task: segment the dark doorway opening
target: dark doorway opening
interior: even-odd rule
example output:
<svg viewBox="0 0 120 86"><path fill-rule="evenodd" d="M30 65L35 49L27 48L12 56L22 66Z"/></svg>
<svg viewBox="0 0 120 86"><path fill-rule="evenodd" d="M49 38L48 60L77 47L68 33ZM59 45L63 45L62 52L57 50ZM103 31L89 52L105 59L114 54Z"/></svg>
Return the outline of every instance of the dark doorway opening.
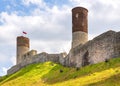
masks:
<svg viewBox="0 0 120 86"><path fill-rule="evenodd" d="M82 61L82 66L85 66L90 64L89 61L88 56L89 58L89 52L87 50L83 56Z"/></svg>

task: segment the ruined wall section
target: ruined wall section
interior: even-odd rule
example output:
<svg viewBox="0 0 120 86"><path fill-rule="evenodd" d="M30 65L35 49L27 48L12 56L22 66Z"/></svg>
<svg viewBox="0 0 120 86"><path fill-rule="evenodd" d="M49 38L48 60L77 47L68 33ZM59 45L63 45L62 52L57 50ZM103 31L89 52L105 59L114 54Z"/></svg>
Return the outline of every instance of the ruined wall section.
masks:
<svg viewBox="0 0 120 86"><path fill-rule="evenodd" d="M32 58L36 55L37 55L37 51L36 50L32 50L26 53L22 56L22 64L27 64L32 62Z"/></svg>
<svg viewBox="0 0 120 86"><path fill-rule="evenodd" d="M50 61L57 63L59 63L65 66L69 66L78 67L85 66L90 64L94 64L100 62L102 62L111 58L119 57L120 55L120 32L110 31L108 31L96 37L92 40L89 41L83 45L79 45L76 47L71 49L68 55L66 53L54 54L49 54L44 52L39 54L37 54L37 51L33 50L25 54L22 58L22 62L14 66L10 69L9 69L7 74L11 74L16 72L22 68L29 64L35 63L39 63L43 62Z"/></svg>
<svg viewBox="0 0 120 86"><path fill-rule="evenodd" d="M96 64L94 63L102 62L106 60L111 58L118 57L120 56L120 32L110 31L108 31L96 37L92 40L89 41L83 45L82 46L80 45L76 47L71 49L69 55L68 54L69 58L69 66L79 67L91 64Z"/></svg>
<svg viewBox="0 0 120 86"><path fill-rule="evenodd" d="M38 53L37 55L35 50L33 50L27 53L23 56L22 62L14 66L7 71L7 74L12 74L16 72L27 65L35 63L38 63L50 61L57 63L59 63L63 65L65 65L65 58L67 54L64 52L65 53L55 54L49 54L44 52L39 54Z"/></svg>
<svg viewBox="0 0 120 86"><path fill-rule="evenodd" d="M115 49L114 47L115 51L115 55L113 56L118 57L120 56L120 32L117 32L116 37Z"/></svg>
<svg viewBox="0 0 120 86"><path fill-rule="evenodd" d="M114 58L115 56L115 51L114 46L116 45L115 40L116 42L116 32L114 31L109 31L107 32L102 34L94 39L93 40L91 44L91 49L92 49L90 53L91 53L90 58L91 56L91 63L96 63L104 61L107 59Z"/></svg>
<svg viewBox="0 0 120 86"><path fill-rule="evenodd" d="M75 65L76 63L76 67L79 67L91 64L96 64L94 63L102 62L108 59L113 58L116 56L115 50L116 42L116 34L117 36L116 32L112 31L107 31L109 32L106 32L102 34L90 41L89 41L85 44L83 46L77 47L74 49L74 53L76 60ZM118 47L120 47L119 45ZM120 44L120 41L119 42Z"/></svg>

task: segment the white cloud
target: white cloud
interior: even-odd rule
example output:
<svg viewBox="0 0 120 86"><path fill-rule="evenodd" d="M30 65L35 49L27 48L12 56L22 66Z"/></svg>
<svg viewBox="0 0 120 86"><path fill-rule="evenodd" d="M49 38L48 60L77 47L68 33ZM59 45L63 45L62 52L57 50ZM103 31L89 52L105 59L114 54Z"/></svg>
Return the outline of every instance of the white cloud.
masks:
<svg viewBox="0 0 120 86"><path fill-rule="evenodd" d="M61 9L60 9L56 6L54 6L54 7L50 9L46 9L46 11L42 11L39 9L38 8L33 11L30 16L19 16L16 14L15 13L9 14L5 12L3 12L1 13L1 17L0 17L4 24L0 27L3 31L0 32L1 33L3 38L7 40L11 37L11 38L15 38L17 35L21 35L19 33L23 31L24 29L27 33L28 31L28 36L32 35L33 33L33 36L35 31L35 35L39 36L36 38L42 37L41 34L43 34L47 36L53 34L58 34L58 37L60 37L60 34L63 34L63 31L66 31L66 33L71 32L70 30L71 28L70 23L71 25L71 20L70 16L71 11L70 11L69 7L64 7ZM5 35L6 32L9 35ZM45 39L44 37L43 39Z"/></svg>
<svg viewBox="0 0 120 86"><path fill-rule="evenodd" d="M2 67L1 70L3 71L0 71L0 75L6 75L7 74L7 70L10 68Z"/></svg>
<svg viewBox="0 0 120 86"><path fill-rule="evenodd" d="M42 8L46 7L46 2L45 4L44 0L22 0L23 4L27 6L30 6L32 4L38 5L37 6Z"/></svg>
<svg viewBox="0 0 120 86"><path fill-rule="evenodd" d="M110 5L114 7L115 8L119 8L120 0L100 0L100 2L106 5Z"/></svg>
<svg viewBox="0 0 120 86"><path fill-rule="evenodd" d="M6 8L8 10L10 10L11 6L9 5L7 5Z"/></svg>
<svg viewBox="0 0 120 86"><path fill-rule="evenodd" d="M36 9L35 12L34 10L31 16L18 16L17 14L13 13L14 14L9 14L5 12L2 12L0 15L1 20L4 24L4 27L0 27L3 28L5 27L6 28L10 27L8 28L13 30L10 30L9 31L10 34L10 31L14 31L16 30L20 31L20 29L25 29L32 30L34 27L34 30L39 28L39 30L52 31L52 32L56 30L54 29L58 29L56 31L60 29L62 29L63 25L59 24L65 21L64 20L68 17L66 16L70 14L66 13L69 11L67 10L60 10L56 7L53 7L53 9L47 9L47 11L43 12L45 11L40 11L40 9ZM15 29L15 30L12 29L16 28Z"/></svg>
<svg viewBox="0 0 120 86"><path fill-rule="evenodd" d="M74 8L75 7L78 6L82 6L86 8L92 7L90 6L95 3L95 2L99 0L90 1L92 0L68 0L72 3L73 3Z"/></svg>
<svg viewBox="0 0 120 86"><path fill-rule="evenodd" d="M0 52L0 62L4 62L2 63L6 62L8 58L5 54Z"/></svg>
<svg viewBox="0 0 120 86"><path fill-rule="evenodd" d="M95 34L88 34L88 40L92 40L95 36Z"/></svg>
<svg viewBox="0 0 120 86"><path fill-rule="evenodd" d="M68 53L70 49L71 45L71 42L69 41L41 41L35 40L31 42L31 49L37 49L38 53L42 52L53 53L67 52Z"/></svg>
<svg viewBox="0 0 120 86"><path fill-rule="evenodd" d="M11 61L14 66L16 63L16 57L14 56L10 58Z"/></svg>
<svg viewBox="0 0 120 86"><path fill-rule="evenodd" d="M3 67L2 70L4 74L6 74L8 69L8 68Z"/></svg>
<svg viewBox="0 0 120 86"><path fill-rule="evenodd" d="M19 22L17 21L21 19L18 19L19 17L16 14L12 13L12 14L8 14L7 12L3 12L0 14L0 19L2 21L3 25L0 26L0 28L2 30L0 33L1 35L3 35L4 37L7 37L7 36L14 36L16 34L16 31L19 31L20 28L18 27ZM5 34L5 33L7 33ZM7 35L6 35L7 34ZM10 35L9 35L10 34Z"/></svg>
<svg viewBox="0 0 120 86"><path fill-rule="evenodd" d="M99 19L97 18L101 19L105 19L109 21L113 21L119 19L120 19L119 14L120 16L120 12L117 10L119 10L120 0L93 0L95 1L87 0L69 0L74 3L76 4L74 5L77 5L85 7L89 10L90 14L89 12L90 17L94 17L90 19L96 19L94 18ZM108 15L106 16L104 18L104 15Z"/></svg>
<svg viewBox="0 0 120 86"><path fill-rule="evenodd" d="M1 75L5 74L7 69L5 64L9 62L10 66L15 65L16 59L14 56L16 52L15 50L11 49L9 49L7 47L11 48L12 47L16 48L16 37L19 35L21 35L21 33L23 30L27 32L28 34L27 36L30 38L31 44L30 43L31 49L36 49L39 53L44 51L45 52L52 53L56 53L65 52L63 51L69 52L71 41L70 43L70 38L68 34L72 33L71 32L71 26L69 26L69 24L71 21L69 19L71 11L69 13L69 7L65 7L59 8L57 6L53 6L50 10L50 8L48 8L44 11L42 11L38 8L37 8L31 12L32 13L28 16L18 16L18 13L16 12L12 12L14 13L9 14L6 12L1 12L0 15L0 19L3 24L0 27L0 34L1 34L0 38L1 44L0 42L0 47L6 48L2 54L0 54L0 62L5 62L0 65L5 67L1 69L5 70L4 71L4 73L0 74ZM9 50L13 51L12 52L6 55L5 50L7 50L6 52L9 52ZM1 49L0 51L2 51Z"/></svg>

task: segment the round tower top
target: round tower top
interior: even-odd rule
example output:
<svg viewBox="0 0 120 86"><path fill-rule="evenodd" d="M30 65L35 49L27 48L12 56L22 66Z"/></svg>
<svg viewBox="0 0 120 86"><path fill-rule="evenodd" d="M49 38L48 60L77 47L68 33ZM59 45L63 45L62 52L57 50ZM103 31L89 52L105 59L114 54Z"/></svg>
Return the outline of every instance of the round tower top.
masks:
<svg viewBox="0 0 120 86"><path fill-rule="evenodd" d="M29 38L22 36L18 36L17 39L17 46L25 46L29 48Z"/></svg>
<svg viewBox="0 0 120 86"><path fill-rule="evenodd" d="M77 12L80 11L87 11L88 13L88 10L86 8L82 7L76 7L72 9L72 12L77 11Z"/></svg>
<svg viewBox="0 0 120 86"><path fill-rule="evenodd" d="M76 7L72 9L72 32L76 32L81 31L87 33L88 33L88 17L87 19L88 14L88 10L86 8L82 7Z"/></svg>

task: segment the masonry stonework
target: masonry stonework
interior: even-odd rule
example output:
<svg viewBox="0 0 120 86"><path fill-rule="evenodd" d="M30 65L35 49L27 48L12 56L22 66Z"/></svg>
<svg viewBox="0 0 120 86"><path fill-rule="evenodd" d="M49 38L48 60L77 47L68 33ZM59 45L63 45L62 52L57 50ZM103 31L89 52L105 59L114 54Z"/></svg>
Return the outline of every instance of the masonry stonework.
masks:
<svg viewBox="0 0 120 86"><path fill-rule="evenodd" d="M40 53L38 54L36 50L33 50L29 51L29 39L25 37L21 36L17 38L17 64L11 68L7 71L7 74L12 74L16 72L22 68L29 64L38 63L49 61L62 64L63 66L74 67L80 67L101 62L108 60L112 58L120 57L120 32L117 32L110 30L98 36L91 40L87 41L87 11L88 13L87 9L86 9L82 7L76 7L78 8L73 8L72 13L73 13L72 17L73 19L72 23L73 21L72 42L72 47L69 52L68 54L64 52L63 53L55 54L49 54L45 52ZM77 21L75 17L77 17L78 21ZM77 13L79 14L76 14ZM81 22L82 21L84 22Z"/></svg>
<svg viewBox="0 0 120 86"><path fill-rule="evenodd" d="M86 8L80 7L76 7L72 9L72 48L73 48L79 45L79 44L83 44L88 41L88 17L87 19L88 14L88 10Z"/></svg>
<svg viewBox="0 0 120 86"><path fill-rule="evenodd" d="M97 37L96 37L92 40L88 41L87 43L82 46L80 46L76 47L73 51L74 51L75 59L76 57L76 65L74 66L79 67L84 66L90 64L94 64L100 62L102 62L106 60L111 58L115 58L117 54L119 57L120 55L120 53L115 54L116 38L117 32L113 31L108 31L102 34ZM118 47L120 47L119 45ZM119 42L120 44L120 41Z"/></svg>
<svg viewBox="0 0 120 86"><path fill-rule="evenodd" d="M67 54L65 52L58 54L50 54L43 52L39 54L32 55L32 53L33 52L35 51L33 50L27 53L23 56L23 61L20 63L14 66L7 71L7 74L12 74L16 72L27 65L35 63L40 63L50 61L57 63L64 64L64 61L66 60L64 60ZM29 55L30 53L31 53L31 55Z"/></svg>
<svg viewBox="0 0 120 86"><path fill-rule="evenodd" d="M23 36L19 36L18 38L17 36L17 62L16 63L18 64L22 62L22 56L29 51L29 38Z"/></svg>

